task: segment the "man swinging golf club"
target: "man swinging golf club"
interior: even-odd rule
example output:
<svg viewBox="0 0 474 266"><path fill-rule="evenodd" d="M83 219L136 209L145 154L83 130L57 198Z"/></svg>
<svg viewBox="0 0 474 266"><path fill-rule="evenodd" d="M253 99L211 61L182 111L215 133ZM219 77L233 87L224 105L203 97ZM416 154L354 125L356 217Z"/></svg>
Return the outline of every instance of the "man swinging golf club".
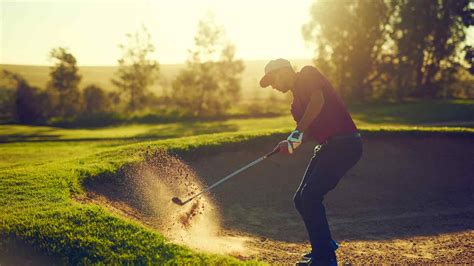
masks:
<svg viewBox="0 0 474 266"><path fill-rule="evenodd" d="M295 206L302 218L307 230L312 249L309 253L304 255L300 263L314 265L337 265L336 253L337 243L332 239L323 203L324 195L336 186L345 173L358 162L362 154L362 144L360 136L354 123L344 104L330 83L315 67L309 66L303 67L300 72L295 72L289 61L281 58L269 61L265 67L265 74L260 81L260 86L264 88L270 86L274 89L284 93L291 91L293 96L291 112L297 124L295 130L284 140L277 145L281 153L291 154L302 144L303 134L312 138L318 143L314 150L314 155L311 159L301 182L293 198Z"/></svg>

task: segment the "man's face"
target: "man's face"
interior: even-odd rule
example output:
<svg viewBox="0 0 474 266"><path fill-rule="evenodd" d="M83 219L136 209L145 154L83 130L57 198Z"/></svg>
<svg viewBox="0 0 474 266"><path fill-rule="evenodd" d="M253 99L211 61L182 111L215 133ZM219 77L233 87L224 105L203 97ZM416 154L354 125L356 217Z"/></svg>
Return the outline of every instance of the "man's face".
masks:
<svg viewBox="0 0 474 266"><path fill-rule="evenodd" d="M272 82L271 83L272 88L281 92L284 93L288 92L291 88L290 73L289 74L290 69L286 68L280 68L282 69L275 70L274 74L273 72L274 77Z"/></svg>

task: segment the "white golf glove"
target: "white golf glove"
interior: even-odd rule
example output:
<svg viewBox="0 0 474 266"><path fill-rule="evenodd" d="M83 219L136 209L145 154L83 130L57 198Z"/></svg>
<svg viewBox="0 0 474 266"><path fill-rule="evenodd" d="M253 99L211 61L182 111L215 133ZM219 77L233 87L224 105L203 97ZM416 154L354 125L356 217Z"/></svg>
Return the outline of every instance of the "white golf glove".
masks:
<svg viewBox="0 0 474 266"><path fill-rule="evenodd" d="M282 140L284 141L279 142L276 148L274 149L278 149L280 153L288 154L292 154L293 152L293 148L289 141L286 140Z"/></svg>
<svg viewBox="0 0 474 266"><path fill-rule="evenodd" d="M288 136L287 140L291 146L292 150L292 151L299 147L302 143L303 137L303 133L296 129L291 132L292 133Z"/></svg>

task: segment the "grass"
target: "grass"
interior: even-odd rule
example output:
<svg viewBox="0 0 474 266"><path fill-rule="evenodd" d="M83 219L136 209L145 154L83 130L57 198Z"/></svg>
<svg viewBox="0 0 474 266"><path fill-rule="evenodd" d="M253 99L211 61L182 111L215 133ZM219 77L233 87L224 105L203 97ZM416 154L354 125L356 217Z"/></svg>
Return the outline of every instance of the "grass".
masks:
<svg viewBox="0 0 474 266"><path fill-rule="evenodd" d="M474 100L413 100L400 103L385 103L355 104L350 106L351 112L358 125L402 125L406 126L415 125L428 125L432 123L468 121L474 121Z"/></svg>
<svg viewBox="0 0 474 266"><path fill-rule="evenodd" d="M253 134L225 133L209 135L205 137L189 137L111 146L94 146L91 142L86 150L78 145L46 148L52 155L59 151L67 151L69 155L56 156L47 160L38 160L31 165L28 154L36 153L37 143L29 143L23 148L26 155L16 156L16 165L0 169L1 180L0 187L2 212L0 216L0 230L3 234L17 237L41 248L46 252L67 258L68 263L99 262L110 262L167 263L187 263L222 264L239 263L235 258L193 252L185 248L167 242L160 234L132 221L119 217L98 206L77 203L72 198L82 196L82 182L86 179L115 172L123 165L135 163L141 160L140 153L148 148L164 148L184 155L198 149L218 149L225 143L231 145L240 142L267 136L269 132L262 132ZM2 145L1 154L12 152L16 144L11 143ZM81 152L93 148L95 152Z"/></svg>
<svg viewBox="0 0 474 266"><path fill-rule="evenodd" d="M136 124L90 129L66 129L50 127L35 127L19 125L6 125L0 126L0 141L6 142L19 141L78 141L115 140L140 141L151 139L161 139L224 132L239 132L257 130L263 130L285 128L290 128L293 123L292 117L286 116L281 117L250 119L232 119L224 121L187 121L174 123L158 124Z"/></svg>
<svg viewBox="0 0 474 266"><path fill-rule="evenodd" d="M130 262L144 264L181 263L198 264L232 264L241 262L231 257L200 253L167 242L160 233L112 213L103 207L74 201L84 195L82 183L97 176L114 174L124 165L136 163L142 160L141 154L148 149L164 148L185 157L198 154L213 153L228 149L236 149L245 145L251 146L264 138L274 138L275 142L285 136L294 124L290 116L253 119L232 119L224 121L202 121L171 123L158 125L138 124L92 129L67 129L48 127L35 127L3 124L0 128L0 165L0 228L1 242L6 243L12 239L20 239L40 248L43 252L61 257L68 263L125 263ZM372 137L379 136L456 136L473 138L474 128L419 126L424 123L464 120L471 119L473 101L442 101L430 104L426 102L408 103L407 110L400 104L391 104L351 107L363 135Z"/></svg>
<svg viewBox="0 0 474 266"><path fill-rule="evenodd" d="M84 142L112 140L119 141L134 141L132 142L180 137L223 132L242 132L260 130L289 130L293 128L295 123L290 115L262 118L234 118L225 120L209 121L184 121L172 123L154 124L130 124L89 129L67 129L52 127L35 127L19 125L0 125L0 142L37 142L50 141L54 142L69 141L80 141ZM414 101L403 104L399 103L375 103L360 105L351 105L350 109L355 122L362 131L379 131L407 130L411 128L416 131L429 130L430 123L443 122L474 121L474 100L438 100L436 101ZM447 130L436 126L437 130ZM459 130L453 127L453 131ZM423 129L420 127L428 127Z"/></svg>

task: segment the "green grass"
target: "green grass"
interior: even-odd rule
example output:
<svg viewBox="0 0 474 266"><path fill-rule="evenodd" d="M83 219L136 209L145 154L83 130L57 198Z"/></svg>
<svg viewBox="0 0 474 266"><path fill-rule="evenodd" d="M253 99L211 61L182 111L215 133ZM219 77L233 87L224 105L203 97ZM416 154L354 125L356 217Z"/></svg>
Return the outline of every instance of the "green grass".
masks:
<svg viewBox="0 0 474 266"><path fill-rule="evenodd" d="M264 139L273 138L275 142L284 137L295 126L290 116L253 119L232 119L224 121L182 122L157 125L140 124L92 129L68 129L11 125L0 126L0 163L0 234L4 242L11 238L20 239L40 248L47 253L62 257L69 263L89 262L152 263L232 264L240 262L231 257L193 252L186 248L169 243L161 234L138 223L116 215L101 206L76 202L73 198L80 198L83 194L83 182L98 176L114 174L123 166L141 161L143 152L148 149L163 148L186 157L198 154L215 153L228 149L236 149L246 145L250 146ZM400 104L388 104L380 106L352 107L363 135L371 137L388 136L412 136L416 137L437 136L474 137L474 128L418 126L426 121L430 122L467 120L471 118L473 101L450 101L430 104L425 102L409 103L406 110Z"/></svg>
<svg viewBox="0 0 474 266"><path fill-rule="evenodd" d="M294 123L290 116L283 116L279 117L251 119L231 119L224 121L205 121L183 122L160 124L136 124L90 129L66 129L51 127L35 127L19 125L0 125L0 141L6 142L21 141L19 142L34 141L86 141L109 140L143 141L142 140L171 138L223 132L238 132L273 129L291 128Z"/></svg>
<svg viewBox="0 0 474 266"><path fill-rule="evenodd" d="M470 121L474 121L474 100L414 100L401 103L374 103L356 104L350 105L351 112L358 125L392 125L403 125L407 126L414 125L428 125L432 123L447 122Z"/></svg>
<svg viewBox="0 0 474 266"><path fill-rule="evenodd" d="M284 129L289 130L293 128L295 124L290 114L277 117L261 118L235 118L226 120L210 121L185 121L172 123L154 124L131 124L89 129L67 129L52 127L36 127L17 125L0 125L0 142L30 142L53 141L57 142L64 141L92 141L117 140L138 142L136 141L152 140L224 132L242 132L260 130ZM358 127L363 131L386 130L392 130L397 127L402 128L412 127L416 130L422 126L427 127L432 123L441 122L474 121L474 100L438 100L436 101L414 101L403 104L397 103L375 103L350 106L351 112Z"/></svg>
<svg viewBox="0 0 474 266"><path fill-rule="evenodd" d="M37 143L27 143L23 149L25 155L16 157L16 165L0 169L1 180L0 187L2 212L0 214L0 233L17 237L58 256L67 256L68 262L125 262L129 261L144 263L211 263L220 264L237 263L236 258L192 252L186 248L169 243L158 233L129 220L119 217L98 206L76 203L71 197L82 195L82 182L87 179L116 172L122 165L135 163L141 160L140 153L148 148L165 148L176 153L185 155L197 149L211 150L221 148L223 144L231 145L240 142L268 136L270 132L262 132L253 134L225 133L210 135L204 137L189 137L111 146L90 144L86 149L78 145L44 148L51 154L62 151L62 156L57 155L49 160L38 160L32 165L28 156L37 152ZM16 144L3 144L0 153L12 153ZM85 151L93 148L95 153Z"/></svg>

